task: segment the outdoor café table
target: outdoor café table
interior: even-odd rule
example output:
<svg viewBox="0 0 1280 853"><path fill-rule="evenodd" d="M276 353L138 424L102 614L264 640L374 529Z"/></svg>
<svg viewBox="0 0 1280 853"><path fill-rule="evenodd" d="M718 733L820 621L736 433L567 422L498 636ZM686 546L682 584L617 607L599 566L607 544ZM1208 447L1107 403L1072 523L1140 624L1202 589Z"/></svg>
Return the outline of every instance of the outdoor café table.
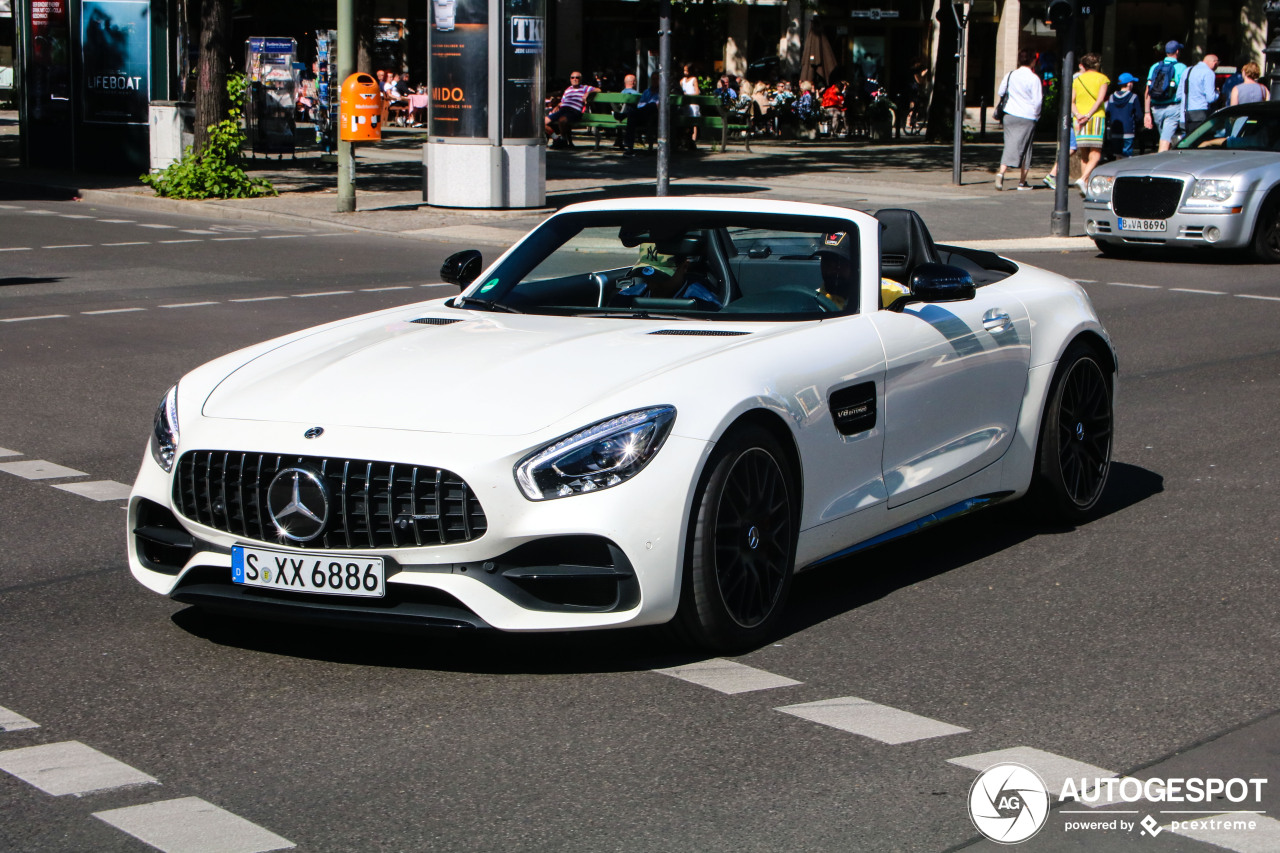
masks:
<svg viewBox="0 0 1280 853"><path fill-rule="evenodd" d="M419 124L425 119L425 115L420 115L428 108L430 95L426 94L411 94L407 96L408 102L409 119L410 123Z"/></svg>

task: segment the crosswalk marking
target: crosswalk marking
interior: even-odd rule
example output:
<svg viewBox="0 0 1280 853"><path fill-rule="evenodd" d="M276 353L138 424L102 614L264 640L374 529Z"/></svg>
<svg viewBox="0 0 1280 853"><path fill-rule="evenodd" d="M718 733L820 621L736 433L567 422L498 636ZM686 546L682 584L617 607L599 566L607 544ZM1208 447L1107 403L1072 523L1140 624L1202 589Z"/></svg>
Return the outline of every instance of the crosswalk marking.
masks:
<svg viewBox="0 0 1280 853"><path fill-rule="evenodd" d="M0 470L29 480L37 480L70 477L82 477L88 474L80 471L43 460L25 460L16 462L0 463Z"/></svg>
<svg viewBox="0 0 1280 853"><path fill-rule="evenodd" d="M0 457L14 456L18 456L25 455L20 452L0 447Z"/></svg>
<svg viewBox="0 0 1280 853"><path fill-rule="evenodd" d="M1255 813L1224 813L1216 815L1203 815L1186 816L1203 822L1222 821L1252 821L1256 826L1252 829L1218 829L1197 827L1175 828L1169 825L1163 828L1174 834L1190 838L1238 853L1273 853L1280 848L1280 821L1264 815Z"/></svg>
<svg viewBox="0 0 1280 853"><path fill-rule="evenodd" d="M966 729L856 697L843 697L776 708L780 712L889 744L898 744L968 732Z"/></svg>
<svg viewBox="0 0 1280 853"><path fill-rule="evenodd" d="M801 682L736 662L718 658L701 662L653 671L730 695L747 692L797 685Z"/></svg>
<svg viewBox="0 0 1280 853"><path fill-rule="evenodd" d="M53 796L76 795L134 785L159 783L157 779L77 741L68 741L0 752L0 769Z"/></svg>
<svg viewBox="0 0 1280 853"><path fill-rule="evenodd" d="M131 487L125 484L114 481L103 480L99 481L81 482L53 485L58 489L97 501L108 501L119 500L128 498L131 492Z"/></svg>
<svg viewBox="0 0 1280 853"><path fill-rule="evenodd" d="M7 708L0 707L0 731L6 732L30 729L39 728L39 724Z"/></svg>
<svg viewBox="0 0 1280 853"><path fill-rule="evenodd" d="M1090 780L1115 776L1114 772L1055 754L1029 747L1023 746L949 759L948 762L980 772L996 764L1007 762L1021 764L1037 772L1045 782L1051 796L1056 798L1066 780L1085 778Z"/></svg>
<svg viewBox="0 0 1280 853"><path fill-rule="evenodd" d="M294 843L226 810L197 797L186 797L141 805L96 812L93 816L166 853L259 853L296 847Z"/></svg>

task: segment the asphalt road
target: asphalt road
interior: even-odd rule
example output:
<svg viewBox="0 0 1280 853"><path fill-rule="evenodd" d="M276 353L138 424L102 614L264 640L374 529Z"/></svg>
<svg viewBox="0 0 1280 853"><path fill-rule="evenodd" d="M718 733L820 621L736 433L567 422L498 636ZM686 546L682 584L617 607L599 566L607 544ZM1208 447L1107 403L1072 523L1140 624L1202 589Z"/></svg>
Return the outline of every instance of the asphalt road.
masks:
<svg viewBox="0 0 1280 853"><path fill-rule="evenodd" d="M735 661L799 683L731 695L653 670L699 662L651 629L586 635L436 639L272 626L209 617L144 590L126 572L123 501L58 489L59 485L131 483L161 394L187 369L248 343L327 320L453 292L430 281L450 246L357 233L246 225L26 198L0 199L0 445L0 528L0 770L0 851L139 851L154 849L118 827L160 832L132 807L154 803L213 804L175 813L193 836L169 849L261 850L289 842L304 850L939 851L969 844L977 836L964 805L976 772L952 760L1022 746L1120 774L1182 760L1181 773L1256 774L1279 765L1280 630L1276 625L1280 442L1280 286L1274 269L1212 257L1117 262L1086 253L1032 255L1024 260L1082 279L1121 353L1115 464L1102 518L1076 529L1041 529L999 509L798 577L784 638ZM776 710L781 707L853 696L966 731L893 746ZM75 742L60 762L87 761L134 782L83 795L49 793L13 771L16 750ZM1067 835L1059 817L1022 849L1225 849L1165 833L1158 838ZM35 459L83 473L30 480L2 466ZM1272 791L1261 809L1280 814Z"/></svg>

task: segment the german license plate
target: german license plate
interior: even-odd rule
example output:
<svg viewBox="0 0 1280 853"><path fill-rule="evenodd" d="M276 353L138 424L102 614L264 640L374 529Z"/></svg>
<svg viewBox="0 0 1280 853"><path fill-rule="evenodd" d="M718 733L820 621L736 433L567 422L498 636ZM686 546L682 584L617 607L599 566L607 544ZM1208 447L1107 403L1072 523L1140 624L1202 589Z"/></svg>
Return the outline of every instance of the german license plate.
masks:
<svg viewBox="0 0 1280 853"><path fill-rule="evenodd" d="M232 579L235 584L293 592L364 597L385 597L385 561L379 557L356 557L345 555L286 552L240 545L232 547Z"/></svg>
<svg viewBox="0 0 1280 853"><path fill-rule="evenodd" d="M1123 218L1119 220L1120 230L1125 231L1150 232L1165 232L1167 228L1167 221L1159 219L1145 219Z"/></svg>

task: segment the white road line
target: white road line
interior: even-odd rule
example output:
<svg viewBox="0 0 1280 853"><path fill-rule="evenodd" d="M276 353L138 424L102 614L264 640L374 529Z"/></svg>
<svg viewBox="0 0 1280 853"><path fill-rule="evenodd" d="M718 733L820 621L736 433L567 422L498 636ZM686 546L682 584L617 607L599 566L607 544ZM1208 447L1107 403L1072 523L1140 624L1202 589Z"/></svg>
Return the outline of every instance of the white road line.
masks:
<svg viewBox="0 0 1280 853"><path fill-rule="evenodd" d="M1179 292L1206 295L1227 295L1227 292L1219 291L1188 288L1169 288L1169 292Z"/></svg>
<svg viewBox="0 0 1280 853"><path fill-rule="evenodd" d="M64 244L62 245L48 245L40 247L43 249L53 249L76 248L81 248L90 247L92 244Z"/></svg>
<svg viewBox="0 0 1280 853"><path fill-rule="evenodd" d="M96 217L90 215L74 214L59 214L62 218L75 219L92 219Z"/></svg>
<svg viewBox="0 0 1280 853"><path fill-rule="evenodd" d="M79 312L83 315L101 315L136 312L145 311L146 309L139 307L129 307L131 308L103 309Z"/></svg>
<svg viewBox="0 0 1280 853"><path fill-rule="evenodd" d="M39 209L30 209L25 212L34 215L56 215L56 212L47 210Z"/></svg>
<svg viewBox="0 0 1280 853"><path fill-rule="evenodd" d="M125 242L103 243L102 246L124 246L145 245L149 245L150 241L133 241L129 242Z"/></svg>
<svg viewBox="0 0 1280 853"><path fill-rule="evenodd" d="M157 779L77 741L70 741L16 749L0 752L0 769L53 796L87 793L134 785L159 783Z"/></svg>
<svg viewBox="0 0 1280 853"><path fill-rule="evenodd" d="M39 728L39 724L7 708L0 707L0 730L5 732Z"/></svg>
<svg viewBox="0 0 1280 853"><path fill-rule="evenodd" d="M949 759L948 762L980 772L996 764L1007 762L1022 764L1037 772L1045 782L1051 795L1056 796L1065 781L1070 778L1081 779L1109 778L1116 775L1114 772L1058 755L1030 747L1014 747L1007 749Z"/></svg>
<svg viewBox="0 0 1280 853"><path fill-rule="evenodd" d="M30 251L32 247L7 247L5 248L0 248L0 252L7 252Z"/></svg>
<svg viewBox="0 0 1280 853"><path fill-rule="evenodd" d="M133 220L113 219L103 219L99 221L106 223L121 224L133 224L137 221Z"/></svg>
<svg viewBox="0 0 1280 853"><path fill-rule="evenodd" d="M1255 823L1255 829L1172 828L1171 824L1163 828L1174 834L1190 838L1239 853L1273 853L1280 848L1280 821L1264 815L1249 813L1224 813L1216 815L1192 816L1199 821L1251 821Z"/></svg>
<svg viewBox="0 0 1280 853"><path fill-rule="evenodd" d="M717 658L706 661L669 668L657 669L652 671L730 695L747 692L797 685L802 682L732 661Z"/></svg>
<svg viewBox="0 0 1280 853"><path fill-rule="evenodd" d="M268 296L249 298L230 299L229 302L240 303L245 303L286 299L289 297L278 295L275 296Z"/></svg>
<svg viewBox="0 0 1280 853"><path fill-rule="evenodd" d="M347 290L342 290L340 291L318 292L299 294L293 294L293 298L303 298L320 297L334 295L342 295L354 293L353 291Z"/></svg>
<svg viewBox="0 0 1280 853"><path fill-rule="evenodd" d="M161 244L174 244L183 243L202 242L197 238L189 238L185 239L167 240L157 241Z"/></svg>
<svg viewBox="0 0 1280 853"><path fill-rule="evenodd" d="M38 480L71 477L78 477L89 476L83 472L43 460L24 460L24 461L0 463L0 471L11 474L29 480Z"/></svg>
<svg viewBox="0 0 1280 853"><path fill-rule="evenodd" d="M1141 284L1118 282L1107 282L1108 285L1113 286L1134 288L1143 289L1164 289L1160 286Z"/></svg>
<svg viewBox="0 0 1280 853"><path fill-rule="evenodd" d="M54 485L55 488L97 501L110 501L127 499L131 492L131 487L125 484L114 481L105 480L103 481L80 482Z"/></svg>
<svg viewBox="0 0 1280 853"><path fill-rule="evenodd" d="M361 292L377 292L413 289L411 286L389 286L386 287L362 289Z"/></svg>
<svg viewBox="0 0 1280 853"><path fill-rule="evenodd" d="M212 241L216 242L237 241L243 241L257 239L254 237L222 237L218 238L212 238Z"/></svg>
<svg viewBox="0 0 1280 853"><path fill-rule="evenodd" d="M1085 283L1094 284L1098 283L1098 280L1082 279L1075 279L1079 283Z"/></svg>
<svg viewBox="0 0 1280 853"><path fill-rule="evenodd" d="M187 797L92 813L94 817L166 853L259 853L296 847L294 843L226 810L197 797Z"/></svg>
<svg viewBox="0 0 1280 853"><path fill-rule="evenodd" d="M776 708L780 712L889 744L897 744L962 733L970 730L855 697L842 697L833 699Z"/></svg>
<svg viewBox="0 0 1280 853"><path fill-rule="evenodd" d="M287 234L285 235L265 235L260 239L283 239L300 238L310 236L305 234Z"/></svg>
<svg viewBox="0 0 1280 853"><path fill-rule="evenodd" d="M0 457L16 456L20 456L25 455L20 452L4 448L0 448Z"/></svg>
<svg viewBox="0 0 1280 853"><path fill-rule="evenodd" d="M10 205L0 204L0 209L17 210L22 210L22 207L17 205Z"/></svg>
<svg viewBox="0 0 1280 853"><path fill-rule="evenodd" d="M191 229L182 229L183 233L203 235L211 235L219 233L219 232L211 230Z"/></svg>
<svg viewBox="0 0 1280 853"><path fill-rule="evenodd" d="M8 323L50 319L65 318L69 316L64 314L54 314L52 315L44 315L21 317L0 319L0 322L4 322Z"/></svg>
<svg viewBox="0 0 1280 853"><path fill-rule="evenodd" d="M158 229L176 229L177 226L162 224L155 224L139 223L138 227Z"/></svg>
<svg viewBox="0 0 1280 853"><path fill-rule="evenodd" d="M1273 301L1280 301L1280 297L1274 296L1255 295L1249 294L1234 294L1239 298Z"/></svg>
<svg viewBox="0 0 1280 853"><path fill-rule="evenodd" d="M219 302L213 301L203 301L201 302L184 303L176 304L160 305L159 308L173 309L180 308L197 307L220 304Z"/></svg>

